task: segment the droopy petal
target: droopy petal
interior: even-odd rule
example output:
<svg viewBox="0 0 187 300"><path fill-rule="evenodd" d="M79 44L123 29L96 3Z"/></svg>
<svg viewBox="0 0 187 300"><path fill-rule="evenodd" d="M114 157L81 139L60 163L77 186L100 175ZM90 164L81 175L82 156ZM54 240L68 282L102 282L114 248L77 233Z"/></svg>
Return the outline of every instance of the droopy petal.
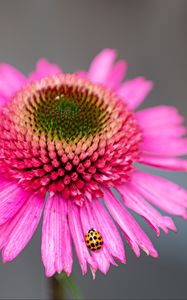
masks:
<svg viewBox="0 0 187 300"><path fill-rule="evenodd" d="M157 155L153 156L147 155L145 153L140 155L142 156L138 162L142 164L149 165L153 167L169 170L174 171L187 171L187 160L178 158L164 158L156 156Z"/></svg>
<svg viewBox="0 0 187 300"><path fill-rule="evenodd" d="M68 209L67 202L65 201L63 201L62 206L62 213L65 217L63 221L62 227L63 229L63 256L64 270L68 276L71 274L73 261L72 248L72 242L71 235L67 218L68 216ZM61 200L62 202L62 199Z"/></svg>
<svg viewBox="0 0 187 300"><path fill-rule="evenodd" d="M52 276L55 272L61 273L65 267L64 263L66 259L66 269L68 268L68 275L70 275L72 267L72 255L71 242L69 230L67 223L67 201L64 201L59 194L53 196L48 198L46 206L44 211L44 215L42 231L42 258L44 265L46 269L46 276ZM68 260L68 266L67 265Z"/></svg>
<svg viewBox="0 0 187 300"><path fill-rule="evenodd" d="M95 217L95 219L100 226L104 240L112 256L113 256L117 259L122 262L126 262L124 247L123 242L119 233L112 219L105 208L103 206L98 199L94 201L93 200L90 204L90 205L92 209L92 213Z"/></svg>
<svg viewBox="0 0 187 300"><path fill-rule="evenodd" d="M152 88L153 87L153 83L150 81L146 80L142 77L140 77L127 81L118 89L117 93L128 106L131 109L136 109L144 100Z"/></svg>
<svg viewBox="0 0 187 300"><path fill-rule="evenodd" d="M23 191L18 185L11 181L5 180L1 180L0 183L0 225L1 225L6 222L13 217L22 206L25 202L29 196L29 194Z"/></svg>
<svg viewBox="0 0 187 300"><path fill-rule="evenodd" d="M31 195L30 197L22 207L20 210L12 220L8 222L6 227L6 231L9 231L9 226L11 229L11 233L10 231L8 236L3 248L2 253L3 260L4 262L12 260L19 254L31 239L39 223L43 208L44 204L44 199L34 196L36 195Z"/></svg>
<svg viewBox="0 0 187 300"><path fill-rule="evenodd" d="M7 100L25 85L27 81L25 77L20 72L10 65L6 64L0 64L0 95L6 99L8 99Z"/></svg>
<svg viewBox="0 0 187 300"><path fill-rule="evenodd" d="M58 73L62 73L62 71L60 67L58 65L49 63L47 59L43 58L39 59L36 66L36 70L32 72L29 76L30 79L33 80L38 80L46 76L60 74Z"/></svg>
<svg viewBox="0 0 187 300"><path fill-rule="evenodd" d="M158 176L153 175L143 172L137 171L132 174L131 180L133 184L140 193L148 200L160 208L169 213L187 218L187 191L180 187L176 184Z"/></svg>
<svg viewBox="0 0 187 300"><path fill-rule="evenodd" d="M76 204L74 204L70 199L68 202L68 215L69 225L72 237L77 255L82 271L82 272L84 276L87 272L87 261L91 267L94 271L95 272L97 268L97 266L95 262L91 256L90 255L86 246L82 229L80 217L80 213L79 209Z"/></svg>
<svg viewBox="0 0 187 300"><path fill-rule="evenodd" d="M116 51L111 49L105 49L99 53L94 59L92 62L88 72L88 77L92 82L97 83L102 83L102 84L106 83L112 69L113 64L116 57Z"/></svg>
<svg viewBox="0 0 187 300"><path fill-rule="evenodd" d="M154 257L157 257L158 255L157 251L155 250L153 245L147 236L143 231L136 221L133 218L130 214L114 196L109 190L105 189L103 189L104 195L104 200L111 214L120 227L131 246L136 255L139 256L140 254L139 247L149 255L149 254Z"/></svg>
<svg viewBox="0 0 187 300"><path fill-rule="evenodd" d="M86 235L90 229L95 228L100 232L104 239L103 230L100 226L100 225L95 218L95 214L92 213L94 213L92 209L91 211L90 203L85 203L85 205L80 209L80 213L84 235ZM92 255L95 261L97 262L98 266L98 267L102 273L106 274L108 271L111 263L115 264L109 252L107 243L106 239L102 247L99 251L95 252L92 252Z"/></svg>
<svg viewBox="0 0 187 300"><path fill-rule="evenodd" d="M168 233L168 229L174 230L175 232L176 228L171 218L166 216L163 216L152 206L138 193L137 192L135 188L132 183L128 183L122 185L117 188L120 192L125 205L143 217L150 225L159 237L160 232L159 228L163 229L166 233Z"/></svg>
<svg viewBox="0 0 187 300"><path fill-rule="evenodd" d="M8 180L4 179L1 178L0 183L0 191L2 194L3 190L3 189L11 193L11 197L10 197L8 202L6 204L6 201L2 207L1 206L2 212L1 210L2 217L2 225L0 225L0 249L2 249L6 244L10 234L16 225L16 224L20 217L19 212L20 209L32 194L25 192L22 189L20 197L22 198L16 197L16 202L14 206L14 198L11 192L15 190L14 184ZM17 186L18 194L19 192L19 187ZM11 183L11 187L10 189L10 185ZM4 210L4 214L3 216L3 212ZM3 222L3 221L5 221L7 222Z"/></svg>

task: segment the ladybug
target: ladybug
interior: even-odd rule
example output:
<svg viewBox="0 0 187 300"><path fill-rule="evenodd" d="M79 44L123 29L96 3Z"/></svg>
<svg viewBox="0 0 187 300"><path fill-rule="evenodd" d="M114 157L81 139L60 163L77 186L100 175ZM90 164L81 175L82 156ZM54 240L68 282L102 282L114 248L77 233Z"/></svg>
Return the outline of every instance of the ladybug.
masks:
<svg viewBox="0 0 187 300"><path fill-rule="evenodd" d="M101 234L95 229L93 228L88 231L88 232L85 236L85 241L88 248L93 251L97 251L101 249L103 244L103 240Z"/></svg>

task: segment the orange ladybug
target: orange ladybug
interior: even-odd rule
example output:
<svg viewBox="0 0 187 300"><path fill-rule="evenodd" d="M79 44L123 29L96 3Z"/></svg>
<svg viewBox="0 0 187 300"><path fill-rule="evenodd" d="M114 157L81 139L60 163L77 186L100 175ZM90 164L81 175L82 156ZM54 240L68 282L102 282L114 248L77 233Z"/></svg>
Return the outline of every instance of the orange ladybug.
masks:
<svg viewBox="0 0 187 300"><path fill-rule="evenodd" d="M85 236L85 241L88 248L92 251L97 251L101 249L103 244L103 240L101 234L95 229L93 228L88 231L88 232Z"/></svg>

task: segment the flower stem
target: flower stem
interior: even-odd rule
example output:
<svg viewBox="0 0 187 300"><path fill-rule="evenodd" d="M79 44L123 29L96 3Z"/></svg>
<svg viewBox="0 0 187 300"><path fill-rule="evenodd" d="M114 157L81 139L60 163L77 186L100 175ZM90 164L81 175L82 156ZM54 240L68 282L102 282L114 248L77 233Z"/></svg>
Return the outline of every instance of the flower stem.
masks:
<svg viewBox="0 0 187 300"><path fill-rule="evenodd" d="M59 280L57 279L56 275L55 275L50 278L51 290L51 300L65 300L64 289L63 284L60 284Z"/></svg>
<svg viewBox="0 0 187 300"><path fill-rule="evenodd" d="M72 299L77 300L81 300L83 299L82 294L78 287L74 282L73 278L72 277L68 277L65 273L62 272L61 274L57 274L52 277L51 276L50 282L51 280L51 300L64 300L67 298L65 297L66 293L67 293L71 295Z"/></svg>

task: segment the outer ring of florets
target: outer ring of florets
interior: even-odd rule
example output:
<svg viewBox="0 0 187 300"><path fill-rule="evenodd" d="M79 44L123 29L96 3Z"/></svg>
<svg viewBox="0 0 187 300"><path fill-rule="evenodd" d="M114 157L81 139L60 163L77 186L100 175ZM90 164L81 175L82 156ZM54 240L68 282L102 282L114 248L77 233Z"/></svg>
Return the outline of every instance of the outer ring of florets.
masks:
<svg viewBox="0 0 187 300"><path fill-rule="evenodd" d="M23 188L27 191L32 191L43 196L48 192L53 193L59 192L66 198L72 198L80 206L86 198L90 200L95 197L101 197L100 184L111 187L127 180L135 162L139 160L139 144L141 140L140 130L132 112L129 111L127 107L114 93L103 87L92 83L75 75L63 74L56 76L48 77L27 85L24 89L16 94L2 109L0 116L0 162L1 170L4 176L16 181Z"/></svg>

